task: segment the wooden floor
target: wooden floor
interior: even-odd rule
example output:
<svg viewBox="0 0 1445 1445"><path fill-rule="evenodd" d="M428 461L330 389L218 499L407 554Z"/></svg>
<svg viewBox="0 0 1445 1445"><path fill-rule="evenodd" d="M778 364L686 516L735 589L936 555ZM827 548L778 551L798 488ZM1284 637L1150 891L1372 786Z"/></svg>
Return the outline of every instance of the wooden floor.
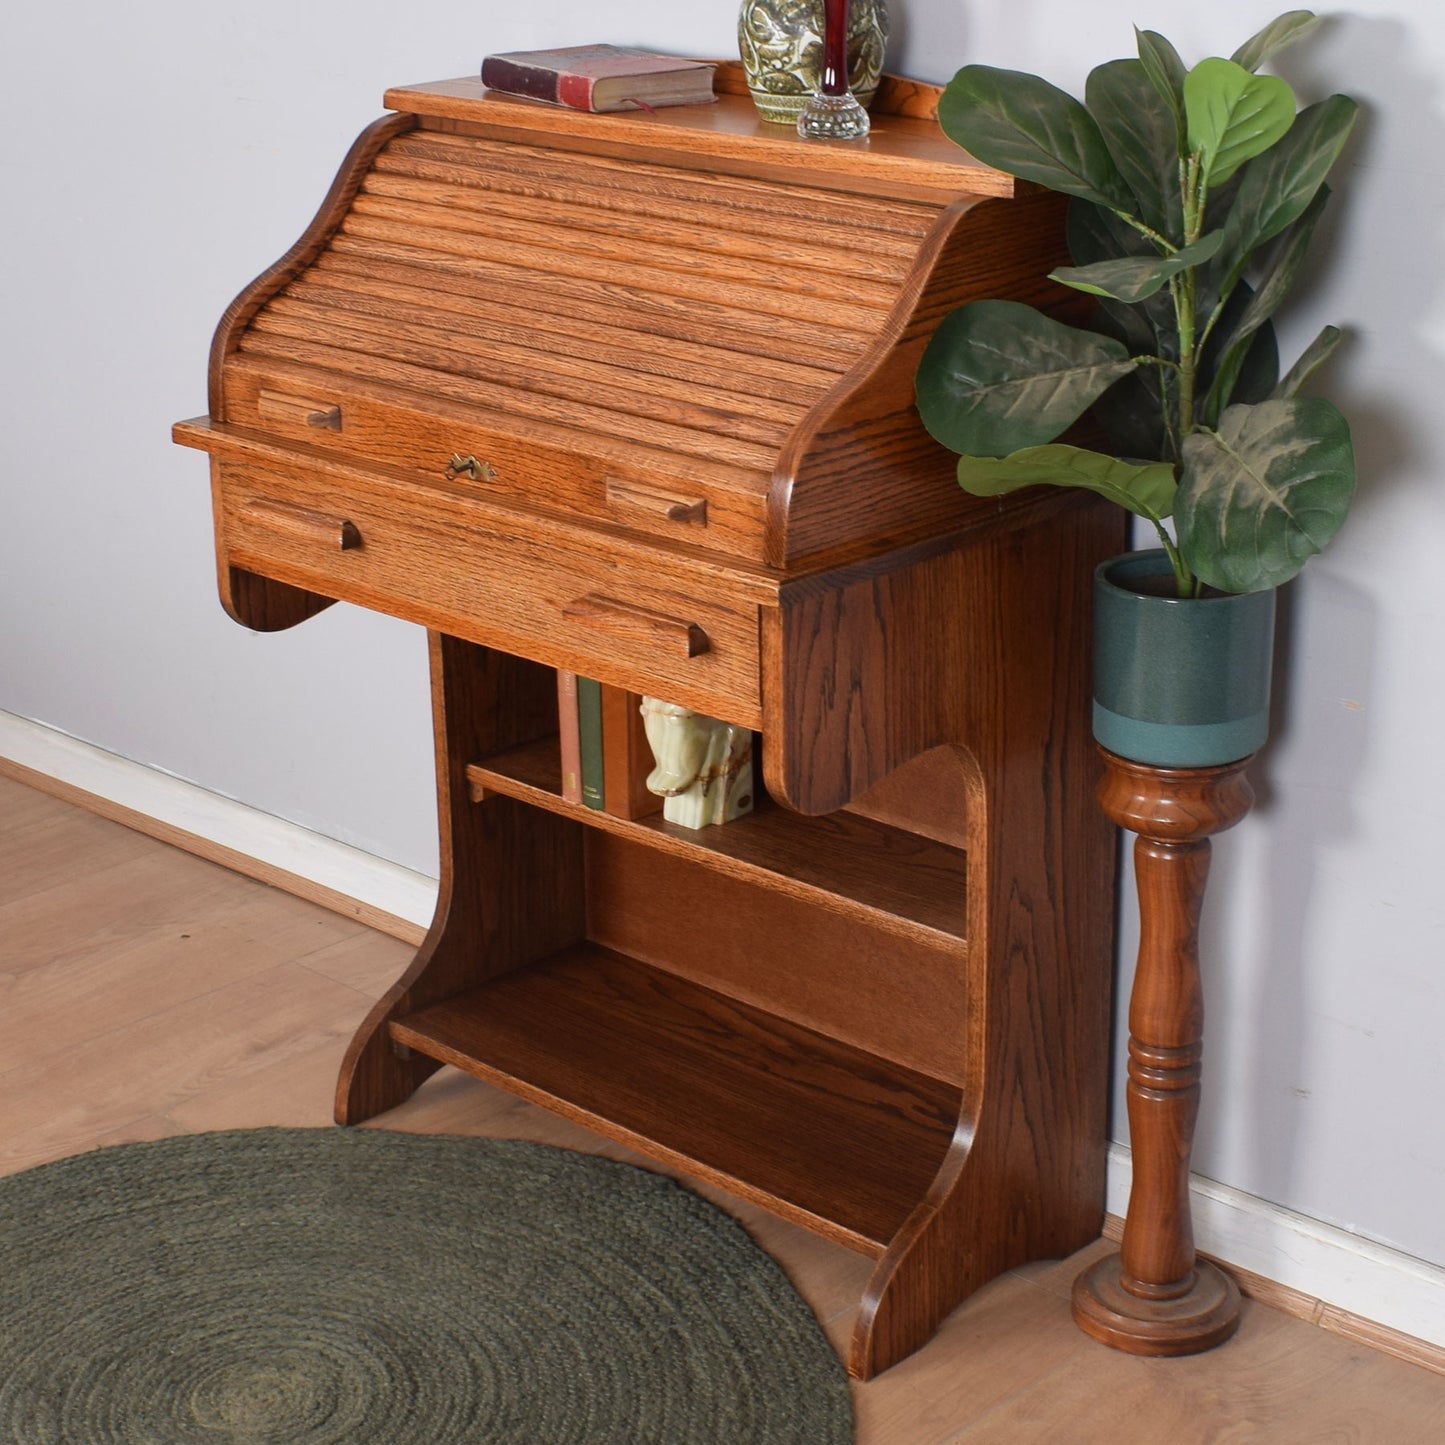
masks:
<svg viewBox="0 0 1445 1445"><path fill-rule="evenodd" d="M399 974L411 950L396 940L0 776L0 1174L106 1144L235 1126L328 1126L334 1080L344 1046L372 999ZM1073 1327L1067 1310L1070 1281L1098 1246L1069 1261L1029 1267L996 1281L951 1316L930 1346L855 1393L860 1445L1016 1445L1043 1440L1063 1445L1217 1445L1221 1442L1375 1442L1384 1445L1445 1442L1445 1378L1250 1301L1236 1340L1210 1354L1173 1362L1132 1359L1090 1342ZM532 1138L627 1158L628 1152L485 1085L444 1069L402 1108L378 1122L386 1128ZM716 1194L783 1265L841 1347L867 1273L867 1260Z"/></svg>

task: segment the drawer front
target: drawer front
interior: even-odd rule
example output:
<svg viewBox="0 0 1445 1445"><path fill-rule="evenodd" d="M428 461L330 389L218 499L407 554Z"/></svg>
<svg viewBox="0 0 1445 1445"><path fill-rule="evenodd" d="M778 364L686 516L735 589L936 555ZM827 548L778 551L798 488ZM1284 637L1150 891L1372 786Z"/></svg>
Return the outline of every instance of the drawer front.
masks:
<svg viewBox="0 0 1445 1445"><path fill-rule="evenodd" d="M730 599L715 573L693 577L675 557L661 557L657 569L607 555L602 535L595 550L587 550L576 529L554 533L538 518L512 518L458 498L355 474L311 476L304 469L219 460L214 462L218 543L224 563L637 691L648 693L754 728L761 727L758 604L746 598Z"/></svg>
<svg viewBox="0 0 1445 1445"><path fill-rule="evenodd" d="M232 362L227 373L227 418L230 423L314 448L343 460L393 467L420 480L461 479L481 499L545 509L565 519L614 523L642 538L676 541L752 561L764 558L766 525L766 479L654 451L645 464L591 454L544 437L544 425L523 440L483 425L473 410L439 399L427 411L324 375L288 374Z"/></svg>

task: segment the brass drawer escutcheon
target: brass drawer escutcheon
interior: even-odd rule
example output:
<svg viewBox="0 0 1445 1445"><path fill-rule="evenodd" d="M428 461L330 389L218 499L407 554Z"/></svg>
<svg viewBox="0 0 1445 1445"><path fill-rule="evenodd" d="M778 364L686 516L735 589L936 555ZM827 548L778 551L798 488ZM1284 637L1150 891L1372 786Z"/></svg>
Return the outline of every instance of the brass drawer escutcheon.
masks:
<svg viewBox="0 0 1445 1445"><path fill-rule="evenodd" d="M498 474L497 470L487 462L480 461L474 456L469 455L465 457L454 452L444 470L444 475L449 480L454 480L459 476L465 475L474 481L490 481L496 478Z"/></svg>

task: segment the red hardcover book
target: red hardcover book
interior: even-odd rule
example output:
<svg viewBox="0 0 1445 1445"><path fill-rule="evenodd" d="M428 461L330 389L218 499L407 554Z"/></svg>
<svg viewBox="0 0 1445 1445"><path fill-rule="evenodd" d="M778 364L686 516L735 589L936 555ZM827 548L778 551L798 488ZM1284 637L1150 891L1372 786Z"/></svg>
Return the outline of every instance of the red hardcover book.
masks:
<svg viewBox="0 0 1445 1445"><path fill-rule="evenodd" d="M485 57L481 69L481 79L488 88L583 110L600 112L712 103L714 65L632 48L598 44L527 52L511 52Z"/></svg>

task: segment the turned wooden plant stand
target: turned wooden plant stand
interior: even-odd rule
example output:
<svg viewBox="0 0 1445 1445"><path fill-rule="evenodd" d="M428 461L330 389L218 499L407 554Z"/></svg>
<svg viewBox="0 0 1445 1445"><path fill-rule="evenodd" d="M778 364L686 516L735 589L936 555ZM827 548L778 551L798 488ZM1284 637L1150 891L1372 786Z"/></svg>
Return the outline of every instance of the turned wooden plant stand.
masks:
<svg viewBox="0 0 1445 1445"><path fill-rule="evenodd" d="M1073 1295L1073 1318L1086 1333L1118 1349L1140 1355L1182 1355L1203 1351L1226 1340L1238 1326L1240 1308L1239 1290L1226 1273L1195 1255L1188 1191L1191 1150L1200 1097L1203 1009L1199 966L1198 929L1211 852L1210 836L1240 822L1254 801L1245 773L1252 757L1209 768L1162 768L1131 762L1102 749L1107 769L1098 791L1102 808L1115 823L1136 833L1135 859L1140 915L1140 947L1131 1001L1127 1097L1133 1156L1133 1181L1121 1252L1105 1257L1078 1278Z"/></svg>

